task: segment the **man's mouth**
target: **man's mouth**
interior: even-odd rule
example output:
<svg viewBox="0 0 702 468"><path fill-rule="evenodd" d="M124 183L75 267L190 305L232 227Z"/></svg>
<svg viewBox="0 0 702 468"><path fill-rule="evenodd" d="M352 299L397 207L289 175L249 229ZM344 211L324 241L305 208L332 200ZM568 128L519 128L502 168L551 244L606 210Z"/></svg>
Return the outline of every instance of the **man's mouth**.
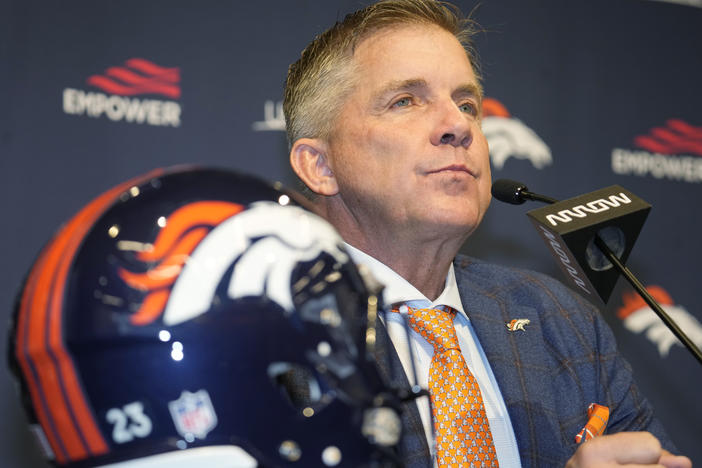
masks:
<svg viewBox="0 0 702 468"><path fill-rule="evenodd" d="M460 164L455 164L447 166L434 170L428 171L428 174L437 174L444 173L448 174L455 173L465 173L472 176L476 175L471 171L464 165Z"/></svg>

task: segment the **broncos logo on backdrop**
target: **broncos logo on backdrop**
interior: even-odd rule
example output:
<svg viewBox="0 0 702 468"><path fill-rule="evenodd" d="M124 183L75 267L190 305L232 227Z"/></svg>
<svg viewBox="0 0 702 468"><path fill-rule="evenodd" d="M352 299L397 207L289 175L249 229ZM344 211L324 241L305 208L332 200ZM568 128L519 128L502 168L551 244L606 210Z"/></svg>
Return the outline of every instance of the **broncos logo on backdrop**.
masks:
<svg viewBox="0 0 702 468"><path fill-rule="evenodd" d="M655 313L638 294L632 291L623 294L623 305L618 309L617 314L627 329L634 333L641 333L645 331L645 336L657 347L661 357L667 357L672 346L676 344L682 346L680 342ZM685 332L693 343L698 347L702 347L702 324L682 306L674 304L672 297L660 286L650 286L646 288L649 293L661 306L666 312Z"/></svg>
<svg viewBox="0 0 702 468"><path fill-rule="evenodd" d="M232 299L263 294L289 312L294 310L291 288L291 274L297 263L314 259L324 251L340 263L348 262L348 256L341 248L342 240L330 225L314 215L297 206L283 206L275 202L254 202L247 210L238 204L223 202L201 202L193 203L174 212L157 238L153 249L139 254L139 260L159 262L146 273L133 273L121 268L120 275L130 287L149 291L138 311L130 318L133 325L147 325L162 315L164 324L173 325L195 318L209 310L217 288L226 272L234 265L227 292ZM205 207L209 207L210 216L199 215ZM172 224L176 226L167 231Z"/></svg>
<svg viewBox="0 0 702 468"><path fill-rule="evenodd" d="M552 163L552 157L550 149L538 135L520 120L512 116L505 106L497 100L492 98L484 98L483 103L482 129L489 143L491 161L495 169L502 169L506 161L510 157L529 160L535 168L541 169Z"/></svg>

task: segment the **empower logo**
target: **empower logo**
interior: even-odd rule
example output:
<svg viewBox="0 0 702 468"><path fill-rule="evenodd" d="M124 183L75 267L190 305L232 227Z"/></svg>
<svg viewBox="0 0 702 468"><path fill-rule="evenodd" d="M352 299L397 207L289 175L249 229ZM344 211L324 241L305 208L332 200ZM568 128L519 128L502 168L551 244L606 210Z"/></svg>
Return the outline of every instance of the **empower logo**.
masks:
<svg viewBox="0 0 702 468"><path fill-rule="evenodd" d="M492 165L496 169L502 169L507 159L511 157L529 160L535 168L541 169L552 163L552 157L550 149L534 131L517 118L512 116L505 106L495 98L484 98L483 106L482 130L488 141Z"/></svg>
<svg viewBox="0 0 702 468"><path fill-rule="evenodd" d="M571 222L575 218L583 218L589 214L594 214L609 210L609 209L618 207L622 205L632 203L628 196L622 192L620 193L611 195L606 198L602 198L583 204L577 205L569 209L559 211L557 214L552 214L546 215L546 219L550 222L551 225L556 226L558 222L565 223Z"/></svg>
<svg viewBox="0 0 702 468"><path fill-rule="evenodd" d="M613 172L617 174L644 177L650 176L659 179L666 179L697 183L702 182L702 127L692 125L680 119L669 119L664 126L652 128L648 134L635 136L633 142L637 150L618 148L612 149L611 164Z"/></svg>
<svg viewBox="0 0 702 468"><path fill-rule="evenodd" d="M105 92L86 91L81 89L67 88L63 89L63 109L66 114L96 118L105 117L113 121L123 121L128 123L180 127L181 105L172 99L179 99L181 95L180 80L180 69L176 67L163 67L143 58L132 58L125 61L124 66L109 67L101 74L92 75L86 79L86 84ZM171 100L148 99L132 97L139 95L160 95Z"/></svg>

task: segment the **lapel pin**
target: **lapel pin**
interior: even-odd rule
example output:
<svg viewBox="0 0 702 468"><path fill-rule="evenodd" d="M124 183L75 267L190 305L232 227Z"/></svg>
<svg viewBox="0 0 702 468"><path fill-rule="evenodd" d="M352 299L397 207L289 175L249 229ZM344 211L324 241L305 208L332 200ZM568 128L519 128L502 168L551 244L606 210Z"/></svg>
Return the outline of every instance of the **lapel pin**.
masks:
<svg viewBox="0 0 702 468"><path fill-rule="evenodd" d="M530 324L530 319L521 318L519 319L513 319L509 322L506 323L506 326L509 331L514 332L518 330L525 331L525 326L529 324Z"/></svg>

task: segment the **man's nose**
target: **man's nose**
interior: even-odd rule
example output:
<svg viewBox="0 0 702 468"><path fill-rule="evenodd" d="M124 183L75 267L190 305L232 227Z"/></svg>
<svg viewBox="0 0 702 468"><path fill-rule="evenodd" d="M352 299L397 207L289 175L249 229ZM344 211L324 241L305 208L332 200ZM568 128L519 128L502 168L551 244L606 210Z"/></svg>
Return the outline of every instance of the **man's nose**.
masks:
<svg viewBox="0 0 702 468"><path fill-rule="evenodd" d="M451 145L455 147L461 146L468 148L472 142L472 133L471 120L473 117L461 111L453 100L449 102L441 105L437 110L437 124L431 136L431 142L435 145Z"/></svg>

